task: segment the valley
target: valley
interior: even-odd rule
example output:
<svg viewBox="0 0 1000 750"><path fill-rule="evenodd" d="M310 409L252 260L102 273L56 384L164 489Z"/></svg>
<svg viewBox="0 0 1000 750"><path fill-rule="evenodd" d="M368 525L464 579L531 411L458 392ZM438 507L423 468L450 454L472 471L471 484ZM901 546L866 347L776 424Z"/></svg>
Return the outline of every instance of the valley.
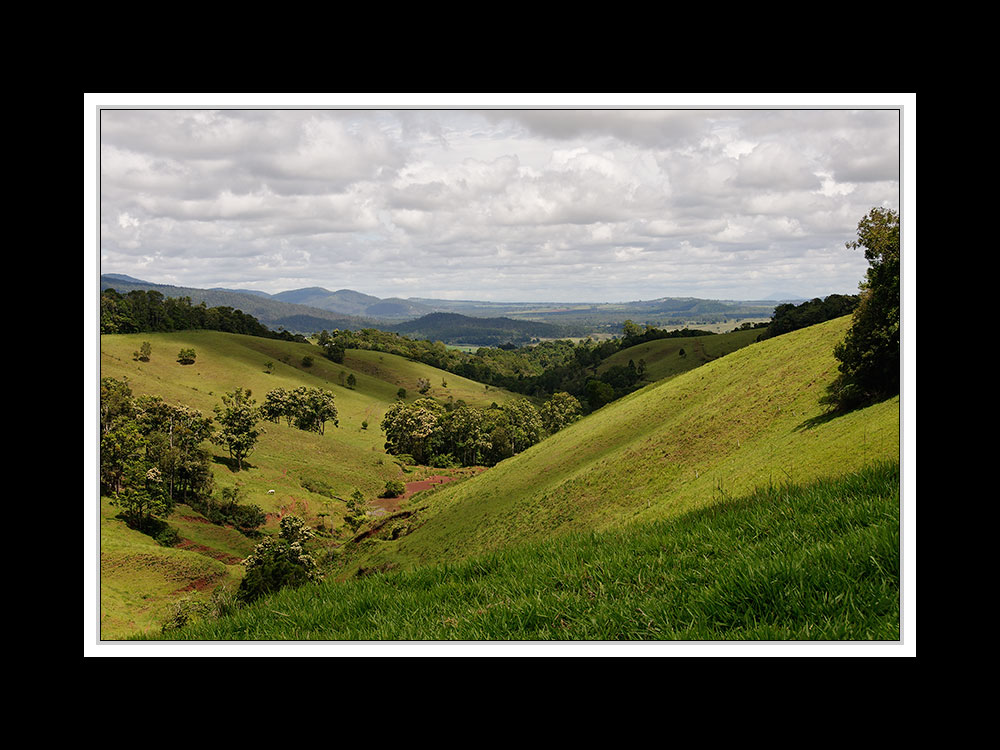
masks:
<svg viewBox="0 0 1000 750"><path fill-rule="evenodd" d="M315 344L209 331L102 335L101 377L125 380L135 395L155 395L210 415L223 394L241 386L260 401L274 388L317 387L334 393L338 425L320 434L268 421L245 470L234 471L220 446L210 446L216 494L229 487L265 513L261 534L276 534L282 517L298 515L317 533L310 546L325 571L322 587L356 587L371 577L413 576L440 566L466 565L531 548L537 555L592 535L642 535L644 529L665 529L711 507L725 505L762 488L797 487L853 474L886 461L899 461L899 397L835 418L826 418L818 398L837 371L831 348L849 328L849 316L757 343L754 330L704 337L658 339L618 351L599 364L596 373L643 359L646 384L491 467L451 468L411 465L386 452L380 422L405 389L405 403L424 398L482 408L514 403L527 397L387 352L349 348L339 364L326 358ZM100 499L102 639L199 637L198 630L162 629L178 611L199 613L200 627L223 627L205 614L219 597L235 592L243 574L242 562L259 541L229 526L209 523L197 510L179 503L165 520L180 540L168 547L122 523L106 496ZM349 496L357 491L365 498L366 522L356 533L346 530ZM346 622L294 637L340 640L353 632ZM402 481L408 490L396 499L381 496L390 480ZM198 353L193 365L179 365L175 353L187 347ZM592 637L593 632L555 630L543 636ZM152 346L148 363L133 357L143 340ZM653 629L644 634L622 631L616 637L660 638ZM448 637L433 629L419 637Z"/></svg>

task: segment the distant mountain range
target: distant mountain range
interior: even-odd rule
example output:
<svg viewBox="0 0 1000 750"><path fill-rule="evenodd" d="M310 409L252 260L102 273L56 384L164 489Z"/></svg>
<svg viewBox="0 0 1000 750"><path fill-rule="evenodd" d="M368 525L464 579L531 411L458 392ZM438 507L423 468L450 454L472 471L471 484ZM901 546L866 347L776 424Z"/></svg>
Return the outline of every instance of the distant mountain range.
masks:
<svg viewBox="0 0 1000 750"><path fill-rule="evenodd" d="M653 300L616 303L521 303L419 298L382 298L347 289L331 291L321 287L302 288L273 294L254 290L222 288L204 289L158 284L122 274L101 274L101 290L112 288L123 294L136 289L157 291L167 297L189 297L193 304L233 307L253 316L271 329L308 334L322 330L376 328L418 338L475 344L582 335L601 330L615 332L626 319L657 325L685 325L689 323L721 321L743 317L769 317L779 302L800 301L805 298L784 297L778 300L732 301L666 297ZM461 317L477 319L471 322Z"/></svg>

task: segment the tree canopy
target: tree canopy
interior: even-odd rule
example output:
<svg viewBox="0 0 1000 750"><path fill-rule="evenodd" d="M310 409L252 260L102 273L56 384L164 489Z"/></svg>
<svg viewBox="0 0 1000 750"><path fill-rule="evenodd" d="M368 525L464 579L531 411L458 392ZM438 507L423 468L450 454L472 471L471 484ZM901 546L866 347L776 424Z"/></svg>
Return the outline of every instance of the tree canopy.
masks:
<svg viewBox="0 0 1000 750"><path fill-rule="evenodd" d="M845 243L849 249L862 249L870 265L861 287L860 301L854 313L852 324L844 340L835 347L834 354L839 363L839 375L831 386L824 401L840 411L869 404L898 394L900 389L900 216L895 210L874 207L858 224L856 239Z"/></svg>
<svg viewBox="0 0 1000 750"><path fill-rule="evenodd" d="M214 442L227 448L237 470L241 470L245 459L252 453L262 430L257 427L263 413L253 400L251 391L238 387L235 391L224 395L222 405L217 405L214 410L221 429L213 438Z"/></svg>
<svg viewBox="0 0 1000 750"><path fill-rule="evenodd" d="M134 397L126 381L106 377L101 380L100 425L101 429L100 462L101 489L122 512L129 524L145 530L153 517L168 515L177 501L189 502L211 495L213 482L208 452L200 446L210 436L212 420L185 405L170 405L157 396Z"/></svg>

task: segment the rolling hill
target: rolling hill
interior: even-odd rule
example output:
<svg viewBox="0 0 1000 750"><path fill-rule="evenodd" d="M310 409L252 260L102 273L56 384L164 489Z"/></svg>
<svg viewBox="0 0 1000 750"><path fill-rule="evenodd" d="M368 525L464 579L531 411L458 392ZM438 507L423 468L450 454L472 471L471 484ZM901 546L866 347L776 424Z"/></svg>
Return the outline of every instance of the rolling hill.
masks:
<svg viewBox="0 0 1000 750"><path fill-rule="evenodd" d="M374 547L362 565L417 564L455 560L522 542L543 540L559 533L617 528L623 524L669 518L760 487L789 481L802 482L850 472L878 459L899 460L899 398L828 420L817 400L837 372L832 347L846 332L850 318L843 318L743 348L671 379L650 385L606 406L534 446L461 485L444 487L423 502L419 528L407 537Z"/></svg>
<svg viewBox="0 0 1000 750"><path fill-rule="evenodd" d="M188 297L193 304L205 303L208 307L232 307L254 317L264 325L274 330L285 329L293 333L310 334L325 329L345 329L354 330L375 325L372 319L345 314L307 305L288 302L260 292L234 291L219 289L201 289L149 283L117 275L104 274L101 278L100 287L102 291L111 288L124 295L134 290L155 291L167 297Z"/></svg>
<svg viewBox="0 0 1000 750"><path fill-rule="evenodd" d="M752 345L624 397L479 475L414 497L401 513L338 553L346 566L324 582L281 591L266 602L203 621L165 636L177 640L772 640L894 640L899 638L899 398L834 418L825 415L816 400L837 369L830 351L848 327L845 318Z"/></svg>
<svg viewBox="0 0 1000 750"><path fill-rule="evenodd" d="M305 515L311 525L339 526L346 509L343 499L359 488L369 500L378 497L389 479L410 478L384 451L379 422L401 387L408 389L410 401L418 397L418 379L431 382L430 396L446 401L449 396L477 407L503 402L516 396L393 354L350 350L341 365L325 359L314 345L211 331L187 331L168 334L145 333L101 336L101 376L126 379L134 395L158 395L170 404L183 404L210 416L224 393L239 387L250 390L258 403L274 388L321 387L334 392L340 425L320 435L269 422L255 452L249 458L252 469L235 473L228 468L223 447L211 446L216 489L240 487L248 503L259 505L271 517L266 528L273 530L280 515L294 510ZM233 529L211 525L197 511L182 505L167 519L185 541L186 548L161 548L152 538L126 528L106 498L100 498L101 557L101 630L103 637L114 638L157 627L177 603L191 596L205 601L215 586L239 581L243 574L239 564L255 544ZM135 361L133 354L144 340L152 344L150 362ZM179 349L194 348L196 363L186 366L176 362ZM353 389L343 385L350 374L357 380ZM312 357L312 365L304 365L304 357Z"/></svg>
<svg viewBox="0 0 1000 750"><path fill-rule="evenodd" d="M376 523L352 545L327 550L334 567L325 583L277 594L272 601L168 636L174 638L238 639L391 638L892 638L898 631L898 473L864 474L899 459L899 397L831 419L817 401L837 371L832 349L850 323L842 318L738 349L627 395L487 471L415 496L396 514ZM270 513L303 512L313 524L339 524L345 494L359 486L369 498L401 469L382 451L378 420L400 386L422 377L474 405L510 396L386 353L349 350L342 366L317 357L310 368L301 359L317 350L309 345L211 332L102 336L102 375L127 376L134 389L210 411L222 392L239 384L260 396L276 385L319 384L336 391L341 427L322 436L271 424L247 471L235 475L220 462L214 469L219 485L239 484ZM200 523L193 512L180 515L189 549L163 548L125 532L102 499L102 630L114 637L139 632L159 638L156 625L180 597L201 595L237 580L245 543L233 532ZM745 613L727 599L768 584L778 588L748 595L766 611ZM686 598L705 577L731 589L692 602ZM182 368L170 355L184 345L198 349L197 364ZM130 359L140 340L154 341L149 364ZM340 372L355 374L356 389L339 386ZM859 576L872 578L872 589L857 587ZM838 602L855 596L849 616ZM658 562L633 568L627 560Z"/></svg>
<svg viewBox="0 0 1000 750"><path fill-rule="evenodd" d="M745 302L674 298L618 303L514 303L416 298L382 298L347 289L332 292L322 287L311 287L270 294L259 291L220 288L204 289L158 284L121 274L102 274L100 281L101 289L113 288L123 294L136 289L156 291L168 297L188 297L196 304L233 307L253 316L268 327L308 335L324 329L355 330L409 321L436 313L449 313L485 321L482 326L497 330L481 332L488 344L502 343L502 336L518 336L525 341L531 338L581 337L596 333L617 333L626 319L658 326L681 327L690 323L720 326L746 319L766 319L774 311L774 303L766 301ZM460 339L449 339L451 328L433 327L423 323L429 339L462 344ZM458 336L469 337L471 322L465 322L453 331ZM512 327L511 320L523 324L523 329ZM424 330L413 329L409 334L424 335Z"/></svg>
<svg viewBox="0 0 1000 750"><path fill-rule="evenodd" d="M385 329L416 339L485 346L494 346L508 343L523 344L534 338L555 338L563 335L564 329L552 324L510 319L505 317L491 318L472 317L459 314L438 312L426 315L418 319L390 326Z"/></svg>
<svg viewBox="0 0 1000 750"><path fill-rule="evenodd" d="M752 329L719 334L690 337L666 338L651 341L626 348L608 357L601 362L597 372L600 374L615 366L627 366L630 361L636 364L641 362L645 364L644 382L651 383L679 374L731 353L754 342L760 334L760 330Z"/></svg>

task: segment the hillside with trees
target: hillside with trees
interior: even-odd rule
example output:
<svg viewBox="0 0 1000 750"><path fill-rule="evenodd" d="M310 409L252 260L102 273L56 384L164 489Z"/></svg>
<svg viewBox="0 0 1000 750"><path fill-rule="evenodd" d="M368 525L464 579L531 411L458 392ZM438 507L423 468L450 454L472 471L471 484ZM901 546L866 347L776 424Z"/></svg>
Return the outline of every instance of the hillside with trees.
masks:
<svg viewBox="0 0 1000 750"><path fill-rule="evenodd" d="M261 325L276 331L283 329L296 334L307 334L323 328L353 328L371 325L374 321L367 318L333 312L310 306L285 302L260 293L214 289L200 289L126 280L120 277L101 276L102 297L109 290L114 290L119 297L127 296L133 292L144 292L155 293L168 300L186 299L192 307L229 308L256 319Z"/></svg>
<svg viewBox="0 0 1000 750"><path fill-rule="evenodd" d="M209 307L203 302L195 305L189 297L168 297L155 290L133 290L124 295L111 288L102 291L100 297L100 334L114 333L165 332L188 330L211 330L296 341L305 341L303 336L285 331L272 331L251 315L228 306Z"/></svg>
<svg viewBox="0 0 1000 750"><path fill-rule="evenodd" d="M493 346L525 344L540 338L555 338L564 335L564 329L551 324L505 318L476 318L454 313L431 313L415 320L390 326L385 329L414 338L482 346Z"/></svg>

